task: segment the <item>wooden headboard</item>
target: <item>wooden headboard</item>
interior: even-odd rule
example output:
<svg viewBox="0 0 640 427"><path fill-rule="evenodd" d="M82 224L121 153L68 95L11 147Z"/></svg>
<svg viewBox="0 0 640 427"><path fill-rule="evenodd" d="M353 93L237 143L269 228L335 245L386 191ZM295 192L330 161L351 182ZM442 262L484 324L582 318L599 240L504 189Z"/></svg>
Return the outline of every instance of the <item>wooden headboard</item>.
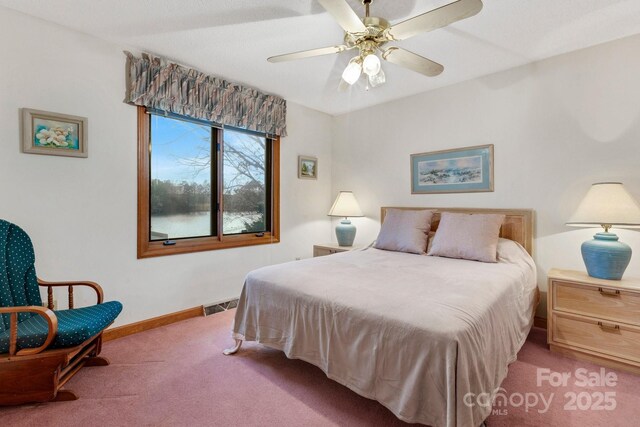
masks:
<svg viewBox="0 0 640 427"><path fill-rule="evenodd" d="M381 223L383 222L387 209L420 210L426 209L434 211L434 214L431 225L431 231L436 231L440 221L440 213L444 212L467 213L472 214L487 213L504 214L505 218L500 231L500 237L515 241L522 245L531 256L532 254L533 227L534 215L534 211L530 209L492 209L470 208L446 208L424 207L381 207Z"/></svg>

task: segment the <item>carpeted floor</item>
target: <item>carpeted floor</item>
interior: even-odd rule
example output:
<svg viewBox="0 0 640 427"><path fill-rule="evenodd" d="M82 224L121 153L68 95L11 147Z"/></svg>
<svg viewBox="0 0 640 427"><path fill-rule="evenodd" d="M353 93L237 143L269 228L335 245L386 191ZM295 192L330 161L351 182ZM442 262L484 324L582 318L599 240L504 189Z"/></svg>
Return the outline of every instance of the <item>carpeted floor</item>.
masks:
<svg viewBox="0 0 640 427"><path fill-rule="evenodd" d="M230 343L229 332L234 310L194 319L106 343L102 353L112 361L112 366L84 368L67 386L81 396L78 401L42 404L0 409L0 426L126 426L201 426L210 425L248 426L406 426L379 403L361 397L326 377L319 369L299 360L288 360L283 353L247 342L237 355L230 357L220 354ZM534 329L503 384L504 394L512 404L498 408L487 421L487 426L635 426L640 422L640 376L608 370L617 376L616 385L582 387L576 384L576 369L585 368L588 372L599 373L600 367L551 354L546 348L544 330ZM549 368L552 372L571 373L567 386L552 387L545 380L540 388L536 385L538 368ZM567 403L571 404L571 392L578 396L575 410L564 409ZM615 410L591 410L586 407L610 407L615 403ZM552 393L551 403L546 411L539 394L548 402ZM605 392L614 393L601 402ZM530 403L527 411L521 401Z"/></svg>

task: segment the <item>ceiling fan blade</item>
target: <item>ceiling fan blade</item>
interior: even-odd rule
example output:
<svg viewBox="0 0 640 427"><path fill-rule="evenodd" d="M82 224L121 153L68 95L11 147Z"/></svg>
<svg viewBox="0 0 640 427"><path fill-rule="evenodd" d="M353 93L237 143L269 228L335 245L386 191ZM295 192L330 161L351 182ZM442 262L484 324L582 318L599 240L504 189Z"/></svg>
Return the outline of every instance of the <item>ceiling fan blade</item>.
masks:
<svg viewBox="0 0 640 427"><path fill-rule="evenodd" d="M344 45L337 45L333 46L308 50L285 54L270 57L266 60L273 63L279 62L299 59L330 54L339 53L351 49Z"/></svg>
<svg viewBox="0 0 640 427"><path fill-rule="evenodd" d="M382 52L382 58L397 65L404 67L427 76L432 77L439 75L445 69L442 65L414 53L397 47L391 47Z"/></svg>
<svg viewBox="0 0 640 427"><path fill-rule="evenodd" d="M366 28L362 21L345 0L317 0L333 17L346 32L354 33L365 32Z"/></svg>
<svg viewBox="0 0 640 427"><path fill-rule="evenodd" d="M480 12L483 6L482 0L458 0L456 1L422 14L399 23L388 29L387 33L390 38L394 40L403 40L414 36L420 33L430 31L447 26L452 23L475 15Z"/></svg>

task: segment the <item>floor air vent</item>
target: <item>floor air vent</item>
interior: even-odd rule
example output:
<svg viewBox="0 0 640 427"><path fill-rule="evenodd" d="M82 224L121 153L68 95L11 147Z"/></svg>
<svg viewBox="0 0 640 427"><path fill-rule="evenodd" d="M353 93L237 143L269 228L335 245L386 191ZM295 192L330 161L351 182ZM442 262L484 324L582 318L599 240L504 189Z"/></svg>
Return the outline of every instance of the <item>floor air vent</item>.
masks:
<svg viewBox="0 0 640 427"><path fill-rule="evenodd" d="M217 303L210 304L204 306L204 312L205 316L206 316L231 309L236 308L238 303L238 299L234 299L229 301Z"/></svg>

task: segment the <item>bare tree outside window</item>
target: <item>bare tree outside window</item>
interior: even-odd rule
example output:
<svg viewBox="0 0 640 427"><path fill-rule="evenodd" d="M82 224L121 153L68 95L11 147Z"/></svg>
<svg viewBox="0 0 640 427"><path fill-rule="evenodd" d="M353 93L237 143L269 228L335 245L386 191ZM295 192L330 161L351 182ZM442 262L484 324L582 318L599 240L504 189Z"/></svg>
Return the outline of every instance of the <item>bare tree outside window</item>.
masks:
<svg viewBox="0 0 640 427"><path fill-rule="evenodd" d="M209 165L199 168L196 174L192 165L182 163L180 159L201 156L207 150L209 157L211 153L211 131L209 127L179 120L153 115L151 119L151 145L152 149L151 162L150 205L151 227L151 240L161 240L212 235L211 218L211 170Z"/></svg>
<svg viewBox="0 0 640 427"><path fill-rule="evenodd" d="M211 185L212 163L212 132L218 131L207 126L160 116L152 116L151 129L152 152L151 159L151 232L153 240L211 235L212 191ZM264 136L235 130L225 129L222 133L222 188L223 205L222 234L260 233L268 230L267 225L267 140Z"/></svg>
<svg viewBox="0 0 640 427"><path fill-rule="evenodd" d="M223 186L224 208L223 230L224 234L235 234L239 228L246 232L266 232L266 208L267 204L266 193L266 169L267 162L266 137L229 130L224 130L223 164Z"/></svg>

